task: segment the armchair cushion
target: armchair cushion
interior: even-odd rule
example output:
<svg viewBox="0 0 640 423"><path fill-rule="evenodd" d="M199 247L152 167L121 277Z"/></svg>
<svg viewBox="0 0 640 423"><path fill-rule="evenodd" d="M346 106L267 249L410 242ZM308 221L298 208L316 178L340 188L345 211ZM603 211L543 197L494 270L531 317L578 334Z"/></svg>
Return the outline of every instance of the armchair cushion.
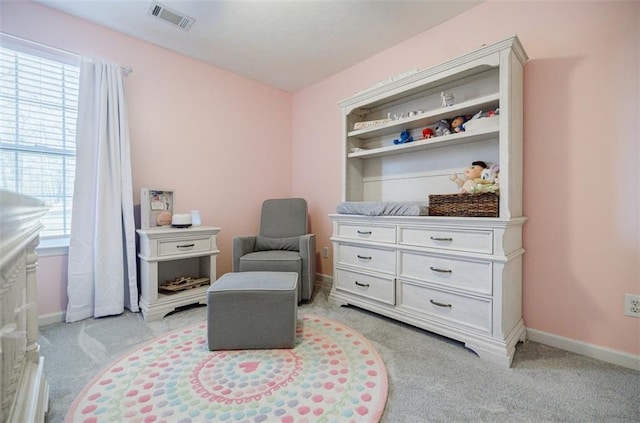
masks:
<svg viewBox="0 0 640 423"><path fill-rule="evenodd" d="M261 235L257 235L256 238L255 250L258 251L279 250L292 251L299 251L300 240L300 236L279 238L266 237Z"/></svg>
<svg viewBox="0 0 640 423"><path fill-rule="evenodd" d="M297 252L281 251L274 250L270 251L255 252L247 254L240 258L240 265L239 269L241 272L252 271L272 271L293 272L300 273L301 269L301 264L302 258Z"/></svg>
<svg viewBox="0 0 640 423"><path fill-rule="evenodd" d="M239 263L238 270L242 272L267 271L274 272L294 272L299 275L303 275L302 268L302 258L298 252L274 250L268 251L260 251L246 254L239 258ZM298 301L303 300L303 294L307 292L307 288L303 287L299 287L298 292Z"/></svg>

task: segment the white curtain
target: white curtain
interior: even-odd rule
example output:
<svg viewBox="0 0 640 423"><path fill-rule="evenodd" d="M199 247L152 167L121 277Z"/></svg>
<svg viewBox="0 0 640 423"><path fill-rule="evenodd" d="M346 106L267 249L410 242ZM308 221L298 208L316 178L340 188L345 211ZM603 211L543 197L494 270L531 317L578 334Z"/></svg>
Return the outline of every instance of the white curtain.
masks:
<svg viewBox="0 0 640 423"><path fill-rule="evenodd" d="M81 63L77 129L76 138L76 169L68 263L68 301L66 321L71 322L87 318L119 314L123 312L125 306L132 311L139 312L136 267L136 259L130 149L123 81L123 72L120 66L84 58Z"/></svg>

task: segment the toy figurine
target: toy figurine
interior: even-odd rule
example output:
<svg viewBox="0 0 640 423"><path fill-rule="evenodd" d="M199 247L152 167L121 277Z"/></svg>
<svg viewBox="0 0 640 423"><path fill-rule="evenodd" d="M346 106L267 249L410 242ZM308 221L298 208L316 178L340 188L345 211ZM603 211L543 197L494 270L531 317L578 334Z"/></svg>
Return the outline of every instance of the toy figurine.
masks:
<svg viewBox="0 0 640 423"><path fill-rule="evenodd" d="M394 139L393 143L397 145L407 143L413 141L413 137L410 135L409 131L405 129L401 132L400 139Z"/></svg>
<svg viewBox="0 0 640 423"><path fill-rule="evenodd" d="M432 138L434 134L432 129L430 128L426 128L422 131L423 139L427 139Z"/></svg>
<svg viewBox="0 0 640 423"><path fill-rule="evenodd" d="M441 92L441 106L442 108L452 106L454 103L454 97L452 93L446 92L442 91L444 92Z"/></svg>
<svg viewBox="0 0 640 423"><path fill-rule="evenodd" d="M464 170L464 175L465 179L461 178L455 173L450 176L450 179L458 185L460 193L472 193L477 185L476 179L481 177L483 170L488 168L486 163L482 161L474 161L471 165Z"/></svg>

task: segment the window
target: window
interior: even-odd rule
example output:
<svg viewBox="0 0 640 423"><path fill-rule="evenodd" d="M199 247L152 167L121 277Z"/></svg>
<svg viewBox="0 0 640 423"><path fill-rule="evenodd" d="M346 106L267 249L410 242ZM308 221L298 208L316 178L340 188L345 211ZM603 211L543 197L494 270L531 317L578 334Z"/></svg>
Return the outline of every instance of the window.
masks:
<svg viewBox="0 0 640 423"><path fill-rule="evenodd" d="M38 198L44 201L51 208L42 221L44 228L41 233L42 238L68 237L70 233L75 166L76 142L75 138L79 81L79 56L30 42L0 33L0 188Z"/></svg>

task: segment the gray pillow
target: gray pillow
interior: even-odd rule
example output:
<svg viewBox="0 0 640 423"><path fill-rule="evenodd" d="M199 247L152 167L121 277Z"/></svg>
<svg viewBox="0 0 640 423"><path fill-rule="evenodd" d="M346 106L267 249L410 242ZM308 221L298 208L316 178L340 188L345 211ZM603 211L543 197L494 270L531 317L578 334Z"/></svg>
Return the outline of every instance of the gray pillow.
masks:
<svg viewBox="0 0 640 423"><path fill-rule="evenodd" d="M257 235L256 240L256 251L277 250L295 251L299 251L299 237L274 238Z"/></svg>

